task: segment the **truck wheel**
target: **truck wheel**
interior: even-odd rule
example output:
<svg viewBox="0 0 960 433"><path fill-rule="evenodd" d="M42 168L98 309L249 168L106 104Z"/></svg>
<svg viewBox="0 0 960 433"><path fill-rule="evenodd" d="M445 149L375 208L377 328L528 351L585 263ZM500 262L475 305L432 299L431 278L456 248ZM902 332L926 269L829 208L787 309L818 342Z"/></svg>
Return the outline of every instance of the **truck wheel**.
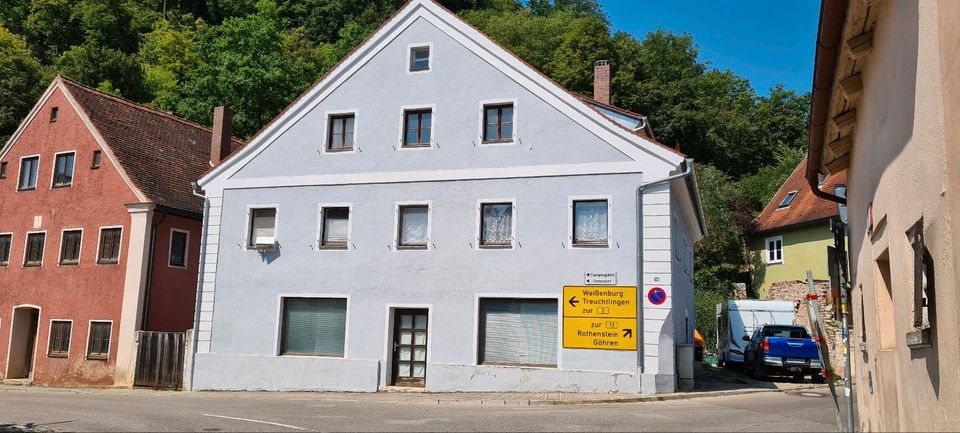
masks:
<svg viewBox="0 0 960 433"><path fill-rule="evenodd" d="M801 373L802 374L797 374L793 375L793 381L796 382L803 382L803 380L805 376Z"/></svg>
<svg viewBox="0 0 960 433"><path fill-rule="evenodd" d="M768 378L766 368L757 361L757 365L754 368L754 374L756 379L765 380L769 379Z"/></svg>

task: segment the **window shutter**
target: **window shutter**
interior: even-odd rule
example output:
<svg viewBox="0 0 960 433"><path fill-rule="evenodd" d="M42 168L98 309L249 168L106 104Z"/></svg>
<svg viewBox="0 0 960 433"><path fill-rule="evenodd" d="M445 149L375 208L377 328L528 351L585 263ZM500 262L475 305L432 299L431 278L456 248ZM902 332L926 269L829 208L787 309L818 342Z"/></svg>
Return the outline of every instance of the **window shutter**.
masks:
<svg viewBox="0 0 960 433"><path fill-rule="evenodd" d="M553 366L557 365L558 332L557 301L552 299L547 300L535 299L482 299L480 305L479 363L484 364L532 365Z"/></svg>
<svg viewBox="0 0 960 433"><path fill-rule="evenodd" d="M333 356L344 356L346 313L346 299L300 298L287 298L285 302L284 329L284 353L294 353Z"/></svg>

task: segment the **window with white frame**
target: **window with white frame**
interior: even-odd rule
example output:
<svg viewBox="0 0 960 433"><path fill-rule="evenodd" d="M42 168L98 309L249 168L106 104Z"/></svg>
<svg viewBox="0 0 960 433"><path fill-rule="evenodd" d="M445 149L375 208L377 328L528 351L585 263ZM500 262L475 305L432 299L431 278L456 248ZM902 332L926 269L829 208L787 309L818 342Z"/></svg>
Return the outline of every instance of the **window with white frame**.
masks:
<svg viewBox="0 0 960 433"><path fill-rule="evenodd" d="M425 204L418 204L414 205L400 205L398 208L398 222L397 247L401 249L427 249L429 240L429 206Z"/></svg>
<svg viewBox="0 0 960 433"><path fill-rule="evenodd" d="M104 321L91 321L89 330L87 350L87 359L98 360L107 360L109 355L112 327L112 322Z"/></svg>
<svg viewBox="0 0 960 433"><path fill-rule="evenodd" d="M421 147L430 147L432 134L432 109L426 109L404 110L404 133L402 146L406 148Z"/></svg>
<svg viewBox="0 0 960 433"><path fill-rule="evenodd" d="M281 344L279 352L282 355L306 355L344 357L346 325L347 300L342 298L291 298L283 298L281 332Z"/></svg>
<svg viewBox="0 0 960 433"><path fill-rule="evenodd" d="M189 236L189 232L175 229L171 229L170 240L170 248L168 260L168 264L170 267L181 268L186 268L188 250Z"/></svg>
<svg viewBox="0 0 960 433"><path fill-rule="evenodd" d="M0 266L9 266L10 255L12 243L12 234L0 234Z"/></svg>
<svg viewBox="0 0 960 433"><path fill-rule="evenodd" d="M28 157L21 159L21 163L19 179L18 190L23 191L32 190L36 189L39 164L39 156L34 156L32 157Z"/></svg>
<svg viewBox="0 0 960 433"><path fill-rule="evenodd" d="M527 299L485 298L479 300L478 364L556 367L557 363L558 341L558 307L556 299Z"/></svg>
<svg viewBox="0 0 960 433"><path fill-rule="evenodd" d="M766 262L769 264L774 264L783 263L784 259L783 254L783 240L781 236L766 238Z"/></svg>
<svg viewBox="0 0 960 433"><path fill-rule="evenodd" d="M48 357L60 357L64 358L68 357L72 328L72 322L65 320L52 320L48 348Z"/></svg>
<svg viewBox="0 0 960 433"><path fill-rule="evenodd" d="M337 114L329 116L328 121L328 129L326 150L329 152L349 152L353 150L354 144L355 113L346 113L344 114Z"/></svg>
<svg viewBox="0 0 960 433"><path fill-rule="evenodd" d="M75 153L70 152L56 155L54 167L54 172L52 186L54 188L68 187L72 185L72 182L74 173Z"/></svg>
<svg viewBox="0 0 960 433"><path fill-rule="evenodd" d="M41 266L43 259L45 243L45 233L28 233L26 241L26 248L23 267Z"/></svg>
<svg viewBox="0 0 960 433"><path fill-rule="evenodd" d="M109 228L101 228L100 235L97 260L97 264L115 264L119 263L122 235L122 228L118 227L113 227Z"/></svg>
<svg viewBox="0 0 960 433"><path fill-rule="evenodd" d="M481 248L508 248L512 246L513 242L513 203L509 202L490 202L480 204L480 223L479 244Z"/></svg>
<svg viewBox="0 0 960 433"><path fill-rule="evenodd" d="M590 200L574 200L572 203L573 220L572 237L573 246L608 246L609 229L608 201L604 199Z"/></svg>
<svg viewBox="0 0 960 433"><path fill-rule="evenodd" d="M426 71L430 70L430 45L425 46L419 46L410 48L409 72L415 72Z"/></svg>
<svg viewBox="0 0 960 433"><path fill-rule="evenodd" d="M324 249L348 249L349 237L349 228L350 208L346 206L331 206L321 208L321 224L320 247Z"/></svg>
<svg viewBox="0 0 960 433"><path fill-rule="evenodd" d="M276 241L276 216L277 212L276 208L255 208L250 210L250 222L248 236L248 247L254 248L275 245Z"/></svg>
<svg viewBox="0 0 960 433"><path fill-rule="evenodd" d="M77 229L75 230L66 230L62 232L62 236L59 261L59 264L64 265L74 265L79 264L82 239L82 230Z"/></svg>
<svg viewBox="0 0 960 433"><path fill-rule="evenodd" d="M514 106L512 102L483 105L483 122L482 141L485 143L497 143L512 142L514 137Z"/></svg>

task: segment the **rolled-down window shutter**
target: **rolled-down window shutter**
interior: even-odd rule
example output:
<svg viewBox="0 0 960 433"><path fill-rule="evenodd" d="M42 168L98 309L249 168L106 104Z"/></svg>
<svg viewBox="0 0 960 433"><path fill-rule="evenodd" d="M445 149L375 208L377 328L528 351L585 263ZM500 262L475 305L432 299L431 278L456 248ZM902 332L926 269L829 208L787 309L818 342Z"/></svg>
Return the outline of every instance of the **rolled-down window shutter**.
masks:
<svg viewBox="0 0 960 433"><path fill-rule="evenodd" d="M557 338L558 330L557 301L553 299L481 299L480 307L479 363L485 364L557 366Z"/></svg>
<svg viewBox="0 0 960 433"><path fill-rule="evenodd" d="M344 356L346 313L346 299L308 298L286 298L284 304L283 333L283 353L334 356Z"/></svg>

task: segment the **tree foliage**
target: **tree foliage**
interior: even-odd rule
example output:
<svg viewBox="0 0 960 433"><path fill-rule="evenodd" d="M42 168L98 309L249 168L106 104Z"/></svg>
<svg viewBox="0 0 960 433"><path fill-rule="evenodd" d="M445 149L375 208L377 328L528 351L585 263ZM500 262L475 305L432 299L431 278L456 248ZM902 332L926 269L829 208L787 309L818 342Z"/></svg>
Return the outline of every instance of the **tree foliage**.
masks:
<svg viewBox="0 0 960 433"><path fill-rule="evenodd" d="M16 129L24 114L29 111L43 90L43 70L38 60L33 56L24 40L0 25L0 102L0 127L0 142L5 142L7 137Z"/></svg>

